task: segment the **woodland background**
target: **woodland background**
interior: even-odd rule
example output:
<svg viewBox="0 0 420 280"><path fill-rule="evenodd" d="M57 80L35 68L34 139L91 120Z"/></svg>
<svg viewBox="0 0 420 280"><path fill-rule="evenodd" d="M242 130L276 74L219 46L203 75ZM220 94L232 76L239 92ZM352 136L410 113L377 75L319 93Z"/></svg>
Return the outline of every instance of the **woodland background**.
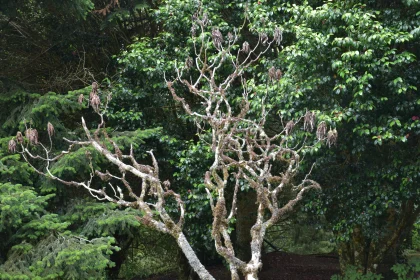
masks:
<svg viewBox="0 0 420 280"><path fill-rule="evenodd" d="M339 137L337 144L330 147L318 143L305 154L302 171L307 170L315 162L312 178L322 185L322 191L308 193L296 212L286 218L267 234L267 240L282 250L299 254L338 253L342 270L354 266L353 274L364 274L374 268L370 255L380 262L389 257L396 263L410 263L395 267L402 274L419 267L420 233L420 98L419 94L420 2L416 0L287 1L73 0L0 0L0 253L0 279L128 279L178 271L180 278L188 276L188 265L173 240L142 225L135 217L142 214L135 210L120 208L113 204L96 201L85 190L66 186L36 174L20 155L8 152L8 143L17 133L30 126L38 129L41 142L48 143L47 122L55 126L54 147L58 152L67 146L62 137L77 140L83 133L80 123L82 115L93 127L98 121L93 110L77 100L81 93L88 97L92 82L97 81L101 95L113 94L106 114L108 133L126 152L132 144L140 161L150 163L145 151L153 149L160 165L161 180L170 180L172 188L182 195L188 210L185 233L201 260L208 265L222 262L215 251L211 235L211 211L204 188L203 170L213 162L209 144L199 140L194 124L170 95L162 77L173 74L174 65L191 57L191 33L192 15L201 7L208 15L210 23L224 34L236 27L244 26L240 37L251 43L259 39L255 32L270 32L279 25L284 40L248 70L247 78L255 84L255 97L266 91L271 113L266 127L274 132L283 129L283 120L297 119L308 110L315 112L318 119L337 129ZM238 202L238 218L231 226L239 253L246 258L249 241L249 223L254 197L245 189ZM80 149L52 165L52 172L61 178L82 180L90 175L85 149ZM90 150L95 167L101 170L113 169L100 155ZM270 83L268 72L273 66L283 72L279 83ZM256 97L251 109L258 111L261 105ZM301 139L308 137L302 129L294 137ZM95 182L101 189L101 180Z"/></svg>

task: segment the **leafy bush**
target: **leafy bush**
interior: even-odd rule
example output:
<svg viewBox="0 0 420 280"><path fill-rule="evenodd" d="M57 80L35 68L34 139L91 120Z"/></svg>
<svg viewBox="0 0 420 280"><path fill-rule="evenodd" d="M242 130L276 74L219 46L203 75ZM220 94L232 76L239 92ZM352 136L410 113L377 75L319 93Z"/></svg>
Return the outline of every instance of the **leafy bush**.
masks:
<svg viewBox="0 0 420 280"><path fill-rule="evenodd" d="M356 267L354 266L349 266L346 270L343 276L338 275L334 275L331 279L332 280L379 280L384 278L380 275L369 272L365 275L358 271Z"/></svg>
<svg viewBox="0 0 420 280"><path fill-rule="evenodd" d="M398 277L393 280L413 280L420 279L420 261L418 260L411 262L409 260L409 264L398 264L394 265L391 269ZM384 279L382 275L377 274L370 272L363 274L357 270L356 266L349 266L346 270L344 276L338 275L334 275L330 280L377 280Z"/></svg>
<svg viewBox="0 0 420 280"><path fill-rule="evenodd" d="M408 264L397 264L392 267L392 271L394 271L398 277L397 279L400 280L413 280L420 279L420 261L415 261L417 262L412 262Z"/></svg>
<svg viewBox="0 0 420 280"><path fill-rule="evenodd" d="M129 251L127 258L121 267L119 274L119 278L126 279L130 279L134 277L142 277L146 278L153 275L170 273L177 270L178 263L176 260L178 252L178 249L176 244L172 238L156 231L148 229L144 229L139 237L134 240L133 245Z"/></svg>
<svg viewBox="0 0 420 280"><path fill-rule="evenodd" d="M420 251L420 221L414 225L414 228L412 232L412 249L418 251Z"/></svg>
<svg viewBox="0 0 420 280"><path fill-rule="evenodd" d="M334 238L333 233L323 228L325 221L321 220L316 220L301 212L299 212L285 220L275 225L272 229L267 232L266 239L278 248L284 251L297 254L327 254L332 252L335 248ZM271 251L272 247L266 246L265 251Z"/></svg>

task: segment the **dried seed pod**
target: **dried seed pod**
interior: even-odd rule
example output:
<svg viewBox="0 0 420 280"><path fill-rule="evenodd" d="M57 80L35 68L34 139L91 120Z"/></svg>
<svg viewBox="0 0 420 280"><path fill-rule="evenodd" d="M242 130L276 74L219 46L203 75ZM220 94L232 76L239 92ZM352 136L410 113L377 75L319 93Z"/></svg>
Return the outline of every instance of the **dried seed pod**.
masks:
<svg viewBox="0 0 420 280"><path fill-rule="evenodd" d="M84 95L82 94L80 94L78 98L78 103L81 104L83 103L84 99Z"/></svg>
<svg viewBox="0 0 420 280"><path fill-rule="evenodd" d="M245 41L242 46L242 51L247 54L249 53L250 49L249 43L246 41Z"/></svg>
<svg viewBox="0 0 420 280"><path fill-rule="evenodd" d="M260 32L260 39L263 45L265 45L267 43L268 39L268 37L266 33L262 32L261 34Z"/></svg>
<svg viewBox="0 0 420 280"><path fill-rule="evenodd" d="M294 120L289 121L286 125L285 130L285 132L287 136L290 135L293 130L293 129L295 125L296 124L292 121Z"/></svg>
<svg viewBox="0 0 420 280"><path fill-rule="evenodd" d="M281 79L282 75L282 71L279 69L276 70L276 75L275 76L277 81L279 81Z"/></svg>
<svg viewBox="0 0 420 280"><path fill-rule="evenodd" d="M19 131L18 130L16 137L17 140L19 144L22 144L24 140L21 132Z"/></svg>
<svg viewBox="0 0 420 280"><path fill-rule="evenodd" d="M97 95L97 93L92 90L90 93L89 97L90 103L92 100L93 96Z"/></svg>
<svg viewBox="0 0 420 280"><path fill-rule="evenodd" d="M216 48L219 49L224 41L223 38L222 34L221 33L218 29L213 29L212 34L212 36L213 42Z"/></svg>
<svg viewBox="0 0 420 280"><path fill-rule="evenodd" d="M318 140L320 141L324 139L326 135L327 131L327 126L325 122L323 120L318 126L316 134Z"/></svg>
<svg viewBox="0 0 420 280"><path fill-rule="evenodd" d="M316 116L314 112L308 111L307 111L304 117L304 130L308 131L312 131L314 129L316 120Z"/></svg>
<svg viewBox="0 0 420 280"><path fill-rule="evenodd" d="M98 83L97 82L93 82L92 85L92 91L97 92L98 88Z"/></svg>
<svg viewBox="0 0 420 280"><path fill-rule="evenodd" d="M99 96L97 94L93 94L90 101L91 105L96 112L99 110L99 106L101 103Z"/></svg>
<svg viewBox="0 0 420 280"><path fill-rule="evenodd" d="M25 132L25 137L29 140L31 132L31 131L30 127L29 129L26 129Z"/></svg>
<svg viewBox="0 0 420 280"><path fill-rule="evenodd" d="M229 42L232 42L234 39L234 37L232 33L230 32L229 31L227 35Z"/></svg>
<svg viewBox="0 0 420 280"><path fill-rule="evenodd" d="M167 190L169 189L170 185L170 181L169 180L165 180L163 183L164 188Z"/></svg>
<svg viewBox="0 0 420 280"><path fill-rule="evenodd" d="M273 32L274 41L278 44L276 45L280 45L280 44L282 40L282 31L277 27L276 26L274 33Z"/></svg>
<svg viewBox="0 0 420 280"><path fill-rule="evenodd" d="M14 139L11 139L8 143L8 151L11 153L15 153L16 151L16 147L17 145Z"/></svg>
<svg viewBox="0 0 420 280"><path fill-rule="evenodd" d="M187 69L191 68L193 65L193 59L190 57L188 57L185 62L185 65Z"/></svg>
<svg viewBox="0 0 420 280"><path fill-rule="evenodd" d="M207 25L207 24L209 20L208 19L208 15L206 12L203 16L202 22L204 26Z"/></svg>
<svg viewBox="0 0 420 280"><path fill-rule="evenodd" d="M276 70L274 66L273 66L269 69L268 73L270 82L271 81L274 81L276 78Z"/></svg>
<svg viewBox="0 0 420 280"><path fill-rule="evenodd" d="M52 125L49 121L47 125L47 130L49 137L52 137L54 134L55 130L53 125Z"/></svg>
<svg viewBox="0 0 420 280"><path fill-rule="evenodd" d="M38 135L38 131L36 129L32 129L32 134L31 132L32 138L31 142L35 145L39 144L38 143L38 138L39 140Z"/></svg>
<svg viewBox="0 0 420 280"><path fill-rule="evenodd" d="M39 144L38 143L38 133L36 129L35 129L30 128L25 131L25 136L28 140L30 144L35 145Z"/></svg>
<svg viewBox="0 0 420 280"><path fill-rule="evenodd" d="M333 146L331 145L336 145L338 136L337 130L336 129L332 130L330 128L330 130L327 135L327 142L326 142L329 147Z"/></svg>

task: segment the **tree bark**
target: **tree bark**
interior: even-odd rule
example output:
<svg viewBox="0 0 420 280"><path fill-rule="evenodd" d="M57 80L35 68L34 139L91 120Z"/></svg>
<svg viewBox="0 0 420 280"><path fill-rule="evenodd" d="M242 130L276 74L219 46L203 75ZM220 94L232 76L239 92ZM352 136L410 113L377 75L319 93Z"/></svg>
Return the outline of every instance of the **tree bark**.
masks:
<svg viewBox="0 0 420 280"><path fill-rule="evenodd" d="M246 280L258 280L258 278L257 273L253 272L255 273L250 273L246 275Z"/></svg>
<svg viewBox="0 0 420 280"><path fill-rule="evenodd" d="M188 261L193 270L197 273L201 280L215 280L215 279L206 269L201 263L197 256L190 245L185 236L181 231L176 239L178 245L181 249Z"/></svg>
<svg viewBox="0 0 420 280"><path fill-rule="evenodd" d="M339 242L338 245L338 251L340 267L341 272L344 273L347 267L354 264L354 256L352 253L351 247L351 243L349 242Z"/></svg>
<svg viewBox="0 0 420 280"><path fill-rule="evenodd" d="M190 265L187 258L185 256L181 249L178 246L177 250L178 268L178 279L181 280L199 280L199 276L198 276Z"/></svg>

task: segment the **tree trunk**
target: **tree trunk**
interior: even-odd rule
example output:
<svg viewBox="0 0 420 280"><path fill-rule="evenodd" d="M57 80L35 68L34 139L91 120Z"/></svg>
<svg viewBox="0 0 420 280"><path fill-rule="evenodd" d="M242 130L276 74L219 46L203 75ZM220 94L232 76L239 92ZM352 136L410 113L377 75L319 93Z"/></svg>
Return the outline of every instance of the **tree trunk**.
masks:
<svg viewBox="0 0 420 280"><path fill-rule="evenodd" d="M351 265L354 265L354 257L353 252L351 249L351 243L349 242L338 242L337 247L338 247L338 251L340 267L341 272L344 273L347 267Z"/></svg>
<svg viewBox="0 0 420 280"><path fill-rule="evenodd" d="M373 263L369 262L368 254L369 254L371 248L377 245L374 243L365 242L363 239L358 239L360 238L359 233L353 233L351 240L347 242L343 242L339 243L338 248L339 257L340 261L340 268L343 274L348 266L355 266L358 272L364 274L368 272L375 272L376 268Z"/></svg>
<svg viewBox="0 0 420 280"><path fill-rule="evenodd" d="M197 256L190 245L185 236L181 231L176 239L178 245L181 249L188 261L193 270L197 273L201 280L214 280L214 278L206 269L201 263Z"/></svg>
<svg viewBox="0 0 420 280"><path fill-rule="evenodd" d="M389 209L387 218L385 220L384 218L385 224L382 228L382 233L386 233L378 238L378 240L370 240L365 238L361 226L355 226L349 240L338 244L338 250L340 261L340 268L343 274L347 266L352 265L357 267L358 271L364 274L368 272L375 272L379 264L382 262L385 255L397 242L404 234L408 230L412 227L418 216L420 211L420 207L415 207L414 201L408 201L403 203L398 212L396 209Z"/></svg>
<svg viewBox="0 0 420 280"><path fill-rule="evenodd" d="M239 274L237 270L238 269L234 269L230 268L231 272L231 280L240 280Z"/></svg>

